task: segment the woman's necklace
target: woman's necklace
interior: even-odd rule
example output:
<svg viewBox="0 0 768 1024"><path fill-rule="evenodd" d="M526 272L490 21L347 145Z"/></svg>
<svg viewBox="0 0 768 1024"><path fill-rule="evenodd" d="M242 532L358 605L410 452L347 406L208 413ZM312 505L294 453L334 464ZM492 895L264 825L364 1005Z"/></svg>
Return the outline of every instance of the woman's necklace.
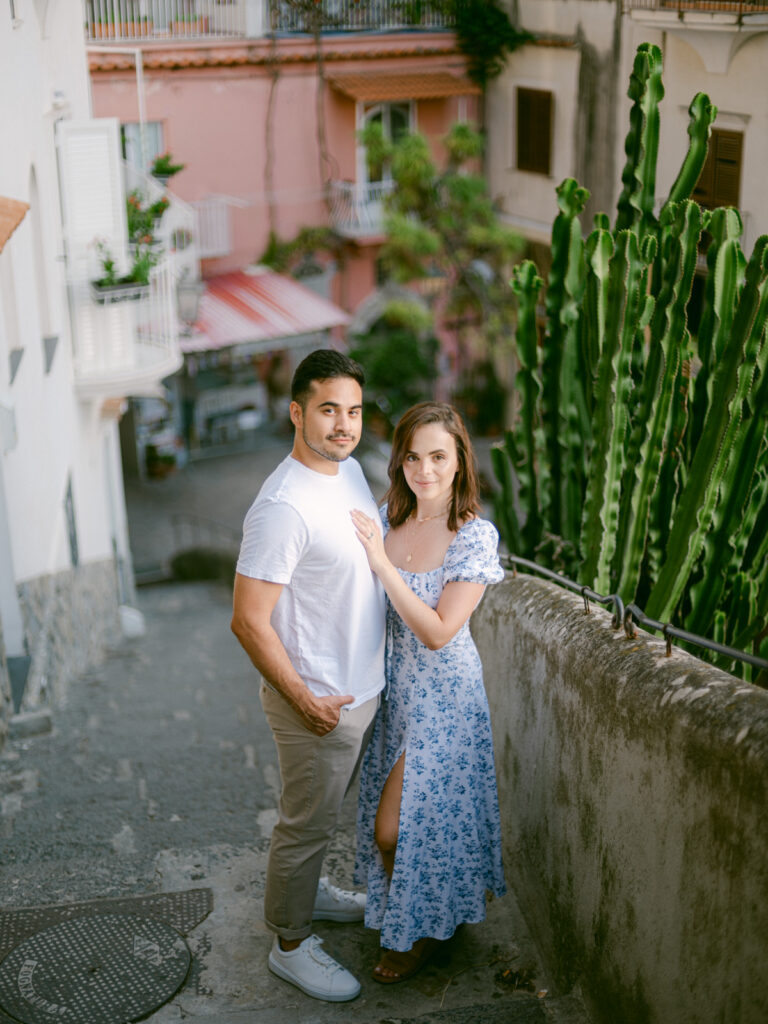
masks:
<svg viewBox="0 0 768 1024"><path fill-rule="evenodd" d="M415 510L409 518L409 522L413 522L415 528L410 532L413 536L410 544L411 550L406 557L407 564L412 561L415 546L416 536L416 530L418 525L430 520L435 519L447 514L446 512L442 512L427 516L422 517L418 517Z"/></svg>

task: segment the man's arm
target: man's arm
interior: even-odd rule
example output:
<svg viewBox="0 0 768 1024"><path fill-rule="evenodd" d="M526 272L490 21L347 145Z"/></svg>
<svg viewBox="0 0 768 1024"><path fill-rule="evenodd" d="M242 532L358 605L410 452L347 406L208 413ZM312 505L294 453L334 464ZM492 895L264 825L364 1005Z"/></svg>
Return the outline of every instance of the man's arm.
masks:
<svg viewBox="0 0 768 1024"><path fill-rule="evenodd" d="M320 736L331 731L338 723L341 707L353 701L353 696L315 697L296 671L278 635L271 624L271 616L283 588L281 584L251 578L238 573L235 577L233 608L231 628L254 665L269 684L283 697L302 719L308 730Z"/></svg>

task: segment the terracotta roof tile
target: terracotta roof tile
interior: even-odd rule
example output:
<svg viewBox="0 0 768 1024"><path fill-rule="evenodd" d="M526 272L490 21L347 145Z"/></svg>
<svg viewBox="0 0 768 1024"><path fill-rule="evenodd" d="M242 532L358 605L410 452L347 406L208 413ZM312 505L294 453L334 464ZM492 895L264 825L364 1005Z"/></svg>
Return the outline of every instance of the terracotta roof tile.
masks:
<svg viewBox="0 0 768 1024"><path fill-rule="evenodd" d="M355 101L388 101L430 99L458 95L480 94L480 88L465 77L448 71L396 72L391 71L369 72L338 72L327 76L329 82L336 89Z"/></svg>
<svg viewBox="0 0 768 1024"><path fill-rule="evenodd" d="M1 253L6 243L14 231L22 221L30 205L24 202L0 196L0 251Z"/></svg>

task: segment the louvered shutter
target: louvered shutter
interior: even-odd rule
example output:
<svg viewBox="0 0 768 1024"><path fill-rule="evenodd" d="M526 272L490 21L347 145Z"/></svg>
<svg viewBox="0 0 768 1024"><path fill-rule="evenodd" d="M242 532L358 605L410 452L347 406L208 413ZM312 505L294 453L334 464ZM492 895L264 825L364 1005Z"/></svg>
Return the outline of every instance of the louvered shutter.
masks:
<svg viewBox="0 0 768 1024"><path fill-rule="evenodd" d="M517 168L521 170L550 175L551 165L553 94L548 91L519 87L517 91Z"/></svg>
<svg viewBox="0 0 768 1024"><path fill-rule="evenodd" d="M708 154L698 182L693 192L693 198L703 206L710 208L725 206L738 206L740 199L740 185L743 143L743 133L739 132L713 129L710 137Z"/></svg>
<svg viewBox="0 0 768 1024"><path fill-rule="evenodd" d="M119 121L115 119L96 119L88 121L61 121L57 126L60 185L70 300L73 314L75 358L79 372L84 375L110 374L133 365L135 357L135 302L98 305L91 296L89 282L103 276L95 241L102 240L114 258L118 276L128 271L126 201L120 147Z"/></svg>
<svg viewBox="0 0 768 1024"><path fill-rule="evenodd" d="M126 272L127 227L125 190L120 153L120 125L116 118L82 121L60 121L57 126L57 137L63 220L69 272L73 278L98 276L98 259L94 244L97 239L103 240L115 259L119 274Z"/></svg>

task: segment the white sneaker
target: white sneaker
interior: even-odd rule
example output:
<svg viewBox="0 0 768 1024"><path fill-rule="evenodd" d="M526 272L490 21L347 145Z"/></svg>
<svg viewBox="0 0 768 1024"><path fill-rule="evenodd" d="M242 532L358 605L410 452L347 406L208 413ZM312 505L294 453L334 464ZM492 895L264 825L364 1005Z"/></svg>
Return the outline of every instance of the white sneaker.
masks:
<svg viewBox="0 0 768 1024"><path fill-rule="evenodd" d="M315 935L307 937L295 950L287 951L280 948L278 936L275 937L268 961L269 969L279 977L294 985L310 996L327 1001L338 1002L354 999L361 992L361 986L354 976L329 955L321 949L322 939Z"/></svg>
<svg viewBox="0 0 768 1024"><path fill-rule="evenodd" d="M313 913L313 920L327 920L341 922L357 922L364 920L366 904L366 894L346 891L330 884L328 877L322 877L319 882Z"/></svg>

